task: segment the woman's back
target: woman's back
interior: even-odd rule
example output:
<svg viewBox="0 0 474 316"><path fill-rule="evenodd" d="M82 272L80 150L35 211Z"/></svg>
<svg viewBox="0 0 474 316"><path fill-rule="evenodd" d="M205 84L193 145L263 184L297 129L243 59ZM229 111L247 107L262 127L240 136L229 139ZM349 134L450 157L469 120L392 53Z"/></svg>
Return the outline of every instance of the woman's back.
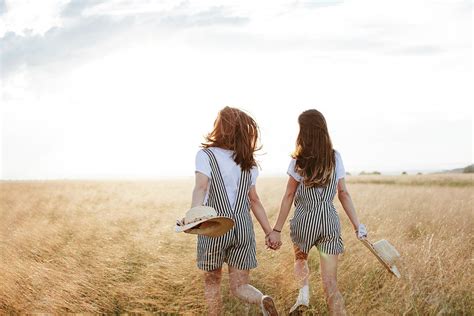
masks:
<svg viewBox="0 0 474 316"><path fill-rule="evenodd" d="M345 177L345 170L343 162L340 153L336 150L334 150L335 160L335 164L336 182L340 179ZM298 182L301 184L303 179L303 178L296 170L296 159L292 158L289 165L287 170L287 174L292 177ZM319 187L318 190L321 192L323 188Z"/></svg>
<svg viewBox="0 0 474 316"><path fill-rule="evenodd" d="M224 184L231 207L233 208L235 203L238 190L238 187L241 175L241 168L233 159L234 151L217 147L208 147L212 152L216 158L218 166L224 182ZM204 174L209 178L211 178L211 167L208 155L202 149L197 152L196 159L196 172L200 172ZM258 176L258 169L256 166L251 169L251 186L256 184L256 180ZM207 193L206 196L205 201L207 201L208 195Z"/></svg>

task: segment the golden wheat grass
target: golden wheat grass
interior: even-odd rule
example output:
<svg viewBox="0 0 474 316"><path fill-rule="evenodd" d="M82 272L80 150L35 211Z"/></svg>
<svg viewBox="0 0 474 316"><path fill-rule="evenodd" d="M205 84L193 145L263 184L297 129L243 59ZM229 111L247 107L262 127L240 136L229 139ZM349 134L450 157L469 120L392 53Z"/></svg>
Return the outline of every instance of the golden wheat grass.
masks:
<svg viewBox="0 0 474 316"><path fill-rule="evenodd" d="M173 233L175 219L182 216L189 206L193 179L176 181L92 182L82 181L0 182L0 313L103 313L112 314L154 313L192 315L205 314L201 273L195 266L195 236ZM341 217L346 251L340 258L338 281L349 313L355 315L473 315L473 176L406 176L382 178L349 177L349 187L361 220L368 226L370 240L386 239L396 246L402 256L399 268L403 277L399 280L390 276L362 244L358 242L340 205L336 203ZM293 277L293 258L288 226L283 229L283 248L278 253L265 249L263 233L256 222L258 267L251 274L252 284L273 296L281 313L286 315L298 292ZM257 188L273 224L277 214L286 179L259 179ZM311 280L311 314L328 314L320 284L318 254L314 249L310 256ZM259 314L258 308L244 305L229 295L228 279L224 276L223 295L226 315Z"/></svg>

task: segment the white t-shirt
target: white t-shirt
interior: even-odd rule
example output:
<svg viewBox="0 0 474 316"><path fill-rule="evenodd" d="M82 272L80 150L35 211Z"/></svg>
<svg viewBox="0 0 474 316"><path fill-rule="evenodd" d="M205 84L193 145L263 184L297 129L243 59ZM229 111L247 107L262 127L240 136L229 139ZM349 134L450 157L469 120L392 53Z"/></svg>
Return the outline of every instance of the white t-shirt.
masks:
<svg viewBox="0 0 474 316"><path fill-rule="evenodd" d="M216 158L224 183L231 207L234 207L235 202L238 191L238 187L240 179L241 171L240 166L236 164L232 157L234 151L215 147L208 148L213 152ZM203 174L210 178L211 178L211 168L208 155L201 149L196 154L195 166L195 171ZM258 175L258 169L256 166L251 169L251 185L255 186ZM204 202L205 203L207 202L209 190L210 181Z"/></svg>
<svg viewBox="0 0 474 316"><path fill-rule="evenodd" d="M345 171L341 156L340 156L339 152L335 150L335 162L336 180L338 180L345 177ZM296 159L292 158L289 165L287 172L288 175L294 178L297 182L301 182L302 178L302 176L298 174L295 170L296 163ZM321 191L322 191L322 188L317 188Z"/></svg>

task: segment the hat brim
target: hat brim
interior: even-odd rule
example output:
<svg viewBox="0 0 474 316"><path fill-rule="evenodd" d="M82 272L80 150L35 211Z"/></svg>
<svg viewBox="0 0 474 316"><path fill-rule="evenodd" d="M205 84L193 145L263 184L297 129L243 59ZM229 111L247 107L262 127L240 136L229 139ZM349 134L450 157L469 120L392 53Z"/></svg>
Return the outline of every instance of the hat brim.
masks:
<svg viewBox="0 0 474 316"><path fill-rule="evenodd" d="M196 222L181 226L175 226L175 232L184 232L192 234L203 235L211 237L218 237L223 235L229 231L234 225L234 220L228 217L220 216L215 217L201 220ZM200 225L204 223L207 225Z"/></svg>
<svg viewBox="0 0 474 316"><path fill-rule="evenodd" d="M374 247L372 243L366 239L361 239L361 241L375 256L382 265L392 274L398 278L401 278L401 275L397 267L393 264L388 263Z"/></svg>

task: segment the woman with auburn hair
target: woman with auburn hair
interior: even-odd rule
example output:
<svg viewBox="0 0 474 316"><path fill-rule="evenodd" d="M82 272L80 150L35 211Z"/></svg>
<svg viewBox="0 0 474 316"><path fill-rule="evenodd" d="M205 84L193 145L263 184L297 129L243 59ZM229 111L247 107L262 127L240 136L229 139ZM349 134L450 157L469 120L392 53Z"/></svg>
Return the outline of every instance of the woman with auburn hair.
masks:
<svg viewBox="0 0 474 316"><path fill-rule="evenodd" d="M326 298L331 315L346 315L344 301L336 283L338 255L344 250L341 234L340 221L333 203L336 192L345 212L349 218L359 239L367 237L367 231L364 225L359 222L353 203L345 183L345 171L340 154L333 149L324 116L317 110L312 109L303 112L298 119L300 129L296 142L296 148L294 152L287 172L289 176L286 191L282 199L278 219L271 234L267 238L267 245L275 249L281 246L280 233L288 216L293 200L295 204L295 212L293 217L290 221L290 234L293 244L295 255L295 265L294 270L300 290L296 302L290 310L290 315L302 312L309 306L309 270L307 262L309 250L314 246L318 249L320 256L321 277Z"/></svg>
<svg viewBox="0 0 474 316"><path fill-rule="evenodd" d="M206 140L202 145L203 149L199 150L196 157L195 185L192 196L192 207L204 205L211 206L217 211L217 215L230 217L234 220L235 224L231 230L219 237L210 237L198 234L197 251L197 265L199 269L204 270L205 293L208 309L208 315L222 315L222 307L220 289L222 274L222 268L224 261L228 265L230 288L233 295L248 303L259 304L264 315L278 315L273 299L249 284L249 270L257 267L255 237L252 219L249 212L250 208L267 236L272 230L264 208L256 191L256 181L258 174L257 164L255 160L254 153L257 149L259 134L257 123L249 115L238 109L225 106L219 113L215 121L213 130L207 135Z"/></svg>

